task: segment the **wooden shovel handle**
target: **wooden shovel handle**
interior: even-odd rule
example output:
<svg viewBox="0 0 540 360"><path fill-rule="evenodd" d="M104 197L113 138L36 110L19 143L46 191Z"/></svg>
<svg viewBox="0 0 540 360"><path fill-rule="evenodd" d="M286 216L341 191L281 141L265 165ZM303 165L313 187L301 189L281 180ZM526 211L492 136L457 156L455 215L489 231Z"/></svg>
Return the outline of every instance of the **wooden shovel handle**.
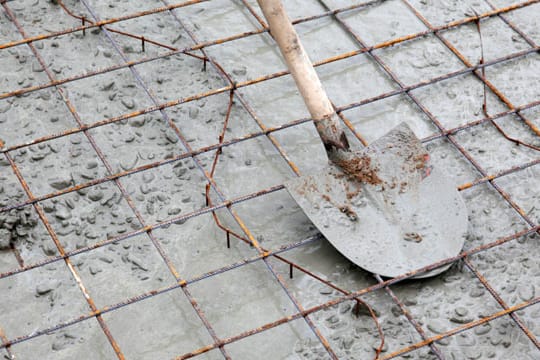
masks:
<svg viewBox="0 0 540 360"><path fill-rule="evenodd" d="M259 5L269 25L270 32L277 44L283 56L307 107L314 121L318 132L328 152L335 150L349 150L348 141L333 107L301 42L280 0L258 0Z"/></svg>

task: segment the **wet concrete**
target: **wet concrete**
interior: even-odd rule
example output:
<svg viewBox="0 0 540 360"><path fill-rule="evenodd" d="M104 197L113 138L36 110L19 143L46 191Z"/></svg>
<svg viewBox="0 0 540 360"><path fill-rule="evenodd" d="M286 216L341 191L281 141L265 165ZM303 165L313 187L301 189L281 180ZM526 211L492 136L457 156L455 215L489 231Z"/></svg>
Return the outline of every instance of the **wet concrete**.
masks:
<svg viewBox="0 0 540 360"><path fill-rule="evenodd" d="M213 342L181 290L175 290L105 314L103 318L128 359L170 358ZM226 337L292 313L296 310L261 261L188 286L220 338ZM0 326L10 340L91 311L63 261L0 280L0 317ZM159 253L145 234L71 257L76 270L99 308L139 294L176 283ZM467 268L457 265L434 279L404 282L391 287L430 337L502 309ZM106 183L40 203L62 246L69 252L142 227L114 183ZM84 134L76 134L10 153L34 195L41 195L102 177L108 173ZM148 225L205 207L203 175L189 159L119 179ZM233 238L228 250L225 235L207 214L157 230L153 233L181 277L187 279L255 255L256 250ZM158 112L88 131L115 173L181 154L186 150ZM228 199L282 183L296 176L267 138L260 137L225 148L216 171L215 181ZM525 237L469 258L509 306L537 297L540 286L537 237ZM153 104L129 68L61 85L85 124L148 107ZM0 101L0 139L10 146L77 126L74 120L53 87ZM270 250L317 234L316 229L284 190L233 206L260 244ZM448 359L537 359L538 351L508 316L435 344ZM123 62L103 31L94 30L33 43L59 79ZM203 73L201 61L180 54L134 67L160 103L227 85L210 65ZM95 318L12 346L16 359L116 358ZM329 356L302 319L225 346L233 359L323 359ZM379 342L376 327L365 311L353 314L353 303L347 302L309 316L342 359L372 359ZM469 228L465 249L489 243L528 226L491 185L483 184L461 192L469 211ZM9 247L16 247L27 265L59 253L32 206L0 214L0 272L16 269L17 262ZM483 85L470 74L412 91L444 127L452 128L482 117ZM433 35L376 51L406 85L465 67L462 63ZM362 55L317 68L333 102L339 106L398 88L368 56ZM403 94L343 112L358 131L371 143L401 121L407 122L419 138L439 133L437 127ZM237 81L250 79L286 68L267 33L209 48L209 52ZM490 123L456 133L455 138L489 174L539 158L537 153L504 139ZM308 115L290 75L239 90L264 126L276 126ZM256 29L258 25L238 1L222 0L181 9L175 12L202 41ZM341 16L369 45L426 29L399 1L388 1L376 6ZM228 103L227 92L165 110L194 149L216 143ZM351 264L323 239L283 255L346 289L355 290L377 283L372 276ZM517 106L538 99L538 54L488 68L485 75ZM378 291L361 298L375 309L386 336L385 354L422 340L386 292ZM3 92L47 82L46 76L26 45L3 50L0 57L0 86ZM333 21L324 19L297 26L311 57L318 60L357 48L355 42ZM80 25L50 2L23 0L7 3L30 36ZM311 123L273 133L302 174L315 170L323 149ZM169 12L120 23L114 26L178 47L190 46L190 39ZM537 224L539 220L538 166L495 180ZM481 176L448 140L436 139L426 144L434 162L460 185ZM337 292L298 271L288 280L288 265L269 259L305 308L339 296ZM498 18L482 21L486 61L529 47ZM471 6L478 12L490 10L482 1L412 2L434 26L470 15ZM473 24L441 33L474 64L480 57L478 37ZM6 159L0 160L0 206L14 205L27 199ZM164 5L156 1L87 2L103 19ZM236 99L225 139L232 139L261 129ZM536 41L540 38L536 24L539 7L535 5L510 13L507 17ZM127 58L132 60L166 51L146 43L144 54L137 40L111 34ZM496 120L511 135L538 145L538 139L513 115ZM323 12L318 2L290 1L285 5L293 18ZM19 40L20 36L2 11L0 15L0 42ZM516 313L538 337L539 305ZM493 94L488 93L488 110L490 115L507 109ZM411 359L435 359L435 355L427 347L402 356ZM91 16L79 1L65 1L74 12ZM219 217L237 231L241 231L226 211L220 210ZM211 153L198 156L207 171L211 165ZM524 113L540 126L537 108ZM197 358L224 358L217 349ZM328 6L347 6L349 1L327 1Z"/></svg>

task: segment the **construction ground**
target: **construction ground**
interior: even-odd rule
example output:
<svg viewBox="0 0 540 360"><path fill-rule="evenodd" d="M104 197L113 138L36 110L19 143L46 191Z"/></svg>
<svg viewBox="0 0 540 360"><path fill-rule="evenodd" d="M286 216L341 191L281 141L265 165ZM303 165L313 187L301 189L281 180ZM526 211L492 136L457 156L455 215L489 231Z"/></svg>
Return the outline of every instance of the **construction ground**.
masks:
<svg viewBox="0 0 540 360"><path fill-rule="evenodd" d="M315 159L325 154L320 139L255 0L0 0L0 359L473 359L540 360L540 1L482 0L389 0L385 1L284 0L285 5L355 148L369 144L403 121L408 124L430 152L432 161L453 179L468 208L469 226L463 251L456 257L387 280L363 270L347 260L324 239L284 188L283 182L314 170ZM408 279L448 263L450 270L429 279Z"/></svg>

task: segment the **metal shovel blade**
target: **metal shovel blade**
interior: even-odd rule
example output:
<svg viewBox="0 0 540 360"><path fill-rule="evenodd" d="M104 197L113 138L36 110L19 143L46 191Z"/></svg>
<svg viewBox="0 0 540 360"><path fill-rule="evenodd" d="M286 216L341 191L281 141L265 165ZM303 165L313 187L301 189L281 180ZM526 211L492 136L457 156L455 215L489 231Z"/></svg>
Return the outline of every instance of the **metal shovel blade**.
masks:
<svg viewBox="0 0 540 360"><path fill-rule="evenodd" d="M394 277L459 254L463 246L467 227L468 217L466 207L453 182L442 172L430 164L429 154L407 125L403 123L361 151L350 152L345 159L338 160L338 165L331 163L318 174L303 176L287 182L286 188L308 217L335 248L351 261L367 271L387 277ZM449 268L450 264L417 276L417 278L433 276Z"/></svg>

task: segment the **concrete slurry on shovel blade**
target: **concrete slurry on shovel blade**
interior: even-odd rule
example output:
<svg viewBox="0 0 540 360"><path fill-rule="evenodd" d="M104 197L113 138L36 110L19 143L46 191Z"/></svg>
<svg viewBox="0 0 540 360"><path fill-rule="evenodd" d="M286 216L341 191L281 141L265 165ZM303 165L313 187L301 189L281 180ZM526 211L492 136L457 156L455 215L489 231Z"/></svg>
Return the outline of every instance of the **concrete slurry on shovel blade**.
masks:
<svg viewBox="0 0 540 360"><path fill-rule="evenodd" d="M366 148L350 153L345 160L338 161L338 165L331 163L318 174L300 177L287 182L286 188L305 213L332 245L351 261L366 270L387 277L394 277L459 254L463 246L467 229L467 209L454 184L443 172L430 164L428 153L407 125L403 123ZM450 268L449 264L415 277L419 278L433 276Z"/></svg>

